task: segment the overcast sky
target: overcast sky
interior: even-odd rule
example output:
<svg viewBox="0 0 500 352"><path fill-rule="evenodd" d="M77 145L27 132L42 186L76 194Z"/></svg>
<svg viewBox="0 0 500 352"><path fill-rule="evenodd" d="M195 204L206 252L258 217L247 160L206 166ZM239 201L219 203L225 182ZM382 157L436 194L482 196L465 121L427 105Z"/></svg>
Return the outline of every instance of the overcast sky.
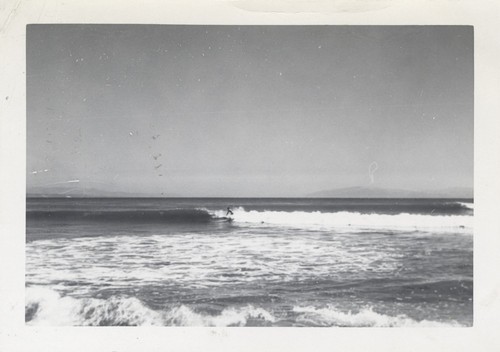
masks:
<svg viewBox="0 0 500 352"><path fill-rule="evenodd" d="M30 25L27 31L27 187L50 187L68 182L79 186L140 194L194 196L299 196L320 190L354 186L384 187L423 190L451 187L473 187L473 27L437 26L390 27L324 26L162 26L140 25Z"/></svg>

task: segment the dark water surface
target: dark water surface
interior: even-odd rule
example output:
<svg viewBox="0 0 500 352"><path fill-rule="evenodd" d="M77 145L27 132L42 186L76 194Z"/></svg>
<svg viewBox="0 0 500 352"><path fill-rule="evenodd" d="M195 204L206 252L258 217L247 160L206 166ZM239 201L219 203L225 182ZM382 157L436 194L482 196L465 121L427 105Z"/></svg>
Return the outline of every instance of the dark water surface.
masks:
<svg viewBox="0 0 500 352"><path fill-rule="evenodd" d="M473 203L466 199L255 199L42 199L27 199L26 276L26 322L35 325L167 325L210 326L471 326L472 320ZM232 222L225 219L227 206L233 208Z"/></svg>

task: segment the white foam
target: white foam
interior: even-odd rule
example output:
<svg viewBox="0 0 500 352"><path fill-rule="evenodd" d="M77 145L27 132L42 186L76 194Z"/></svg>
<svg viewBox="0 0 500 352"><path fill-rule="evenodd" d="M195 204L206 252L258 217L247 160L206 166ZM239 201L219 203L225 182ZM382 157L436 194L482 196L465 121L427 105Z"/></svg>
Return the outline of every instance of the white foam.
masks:
<svg viewBox="0 0 500 352"><path fill-rule="evenodd" d="M474 203L459 202L457 203L469 209L474 210Z"/></svg>
<svg viewBox="0 0 500 352"><path fill-rule="evenodd" d="M448 322L440 322L425 320L417 321L404 315L391 316L382 314L375 312L370 308L363 309L356 313L349 312L345 313L332 307L322 308L309 307L294 307L293 311L300 314L296 321L310 324L324 326L338 326L361 327L456 327L461 325L454 321Z"/></svg>
<svg viewBox="0 0 500 352"><path fill-rule="evenodd" d="M361 277L369 270L370 274L389 274L397 269L407 249L404 245L386 245L378 239L371 236L354 238L361 245L353 252L351 241L346 241L346 235L321 235L301 234L275 236L247 233L233 235L207 236L203 234L191 235L182 234L165 236L157 235L147 237L151 243L148 247L139 245L144 240L139 236L125 236L114 238L55 239L34 241L26 245L26 282L31 285L56 285L67 282L72 283L68 290L78 294L86 294L105 286L116 288L159 282L190 287L227 285L257 281L288 281L309 279L314 276L341 279L346 275L352 278Z"/></svg>
<svg viewBox="0 0 500 352"><path fill-rule="evenodd" d="M28 287L26 290L26 308L35 310L33 318L26 324L33 325L56 326L81 326L86 325L90 326L103 325L162 325L161 315L154 311L146 307L137 298L123 298L113 297L107 300L88 298L84 298L78 299L66 296L62 297L58 292L44 287Z"/></svg>
<svg viewBox="0 0 500 352"><path fill-rule="evenodd" d="M197 313L185 306L176 307L166 311L155 311L145 306L142 302L135 298L113 296L107 299L81 298L62 296L57 292L51 289L43 287L27 287L26 292L26 310L33 310L31 319L26 323L30 325L55 326L95 326L104 325L165 326L212 326L216 327L231 326L245 326L250 318L271 322L276 322L275 317L265 309L248 306L237 308L227 308L218 315L212 315Z"/></svg>
<svg viewBox="0 0 500 352"><path fill-rule="evenodd" d="M247 326L250 321L259 321L264 325L273 325L281 320L266 309L249 305L241 307L228 307L218 314L213 315L196 312L192 309L183 305L161 311L156 311L149 308L136 298L114 296L107 299L77 298L62 296L57 292L49 288L41 287L27 287L26 292L26 309L32 312L26 324L33 325L56 326L81 326L118 325L151 326L210 326L214 327L235 326ZM375 312L370 308L365 308L356 313L348 312L343 312L333 307L318 308L310 306L294 306L293 311L296 315L295 322L300 325L328 326L371 327L456 327L461 325L455 321L441 322L426 320L418 321L403 315L391 316Z"/></svg>
<svg viewBox="0 0 500 352"><path fill-rule="evenodd" d="M465 215L432 215L412 214L404 213L395 215L379 214L365 214L354 212L339 212L329 213L317 211L312 212L296 211L291 212L279 211L247 211L243 208L234 208L232 217L235 222L253 224L267 224L305 228L315 228L361 230L407 230L457 232L462 233L471 231L473 227L473 217ZM217 211L213 214L218 217L226 216L224 211Z"/></svg>
<svg viewBox="0 0 500 352"><path fill-rule="evenodd" d="M270 322L275 322L276 318L269 312L262 308L256 308L252 306L247 306L240 308L228 308L223 310L219 315L213 316L196 313L186 306L181 306L168 311L165 315L167 325L184 326L212 326L216 327L233 326L245 326L250 318L262 320Z"/></svg>

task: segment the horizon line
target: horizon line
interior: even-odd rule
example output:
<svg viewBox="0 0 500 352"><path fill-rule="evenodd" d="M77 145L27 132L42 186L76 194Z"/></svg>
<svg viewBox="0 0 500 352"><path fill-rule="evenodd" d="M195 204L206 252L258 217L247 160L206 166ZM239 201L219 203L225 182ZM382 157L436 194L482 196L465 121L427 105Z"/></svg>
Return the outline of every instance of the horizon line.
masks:
<svg viewBox="0 0 500 352"><path fill-rule="evenodd" d="M26 194L26 199L154 199L228 199L469 199L474 200L474 197L454 197L450 196L420 197L366 197L356 196L350 197L346 196L328 197L306 196L227 196L67 196L53 195L49 196L37 195L32 195Z"/></svg>

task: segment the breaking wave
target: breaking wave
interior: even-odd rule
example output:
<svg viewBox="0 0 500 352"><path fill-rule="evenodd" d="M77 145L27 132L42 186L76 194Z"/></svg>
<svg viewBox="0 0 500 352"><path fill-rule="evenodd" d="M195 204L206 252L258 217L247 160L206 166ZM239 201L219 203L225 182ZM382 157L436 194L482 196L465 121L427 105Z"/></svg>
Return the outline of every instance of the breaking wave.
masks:
<svg viewBox="0 0 500 352"><path fill-rule="evenodd" d="M332 307L323 308L307 307L294 307L293 311L300 314L298 321L308 325L323 326L358 327L458 327L462 325L454 321L448 322L440 322L427 320L417 321L404 315L391 316L377 313L370 308L366 308L356 313L347 312L347 313L342 312Z"/></svg>
<svg viewBox="0 0 500 352"><path fill-rule="evenodd" d="M216 327L237 326L279 326L284 319L280 318L280 314L276 314L265 309L248 305L241 307L228 307L216 315L197 312L191 308L183 305L160 311L149 308L142 302L135 298L114 296L107 299L85 298L75 298L67 296L62 296L57 292L45 287L28 287L26 291L25 318L27 325L64 326L212 326ZM440 322L425 320L417 321L404 315L391 316L375 312L370 308L366 308L356 313L343 312L333 307L317 308L309 306L293 306L291 313L295 316L293 325L300 326L376 327L455 327L461 325L454 321L448 322Z"/></svg>
<svg viewBox="0 0 500 352"><path fill-rule="evenodd" d="M289 212L281 211L247 211L243 208L237 208L233 210L232 219L236 222L252 224L265 224L300 227L337 228L345 228L352 232L353 229L368 230L402 230L437 231L470 232L473 227L473 217L465 215L428 215L403 213L395 215L381 214L365 214L354 212L340 212L328 213L317 211L310 212L298 211ZM216 217L223 217L226 211L219 211L214 213Z"/></svg>
<svg viewBox="0 0 500 352"><path fill-rule="evenodd" d="M183 224L206 223L225 221L232 221L236 223L255 224L267 224L283 226L325 228L347 228L351 231L356 229L365 230L397 230L410 231L417 230L421 231L434 230L468 232L473 228L473 216L467 215L444 215L405 213L393 214L365 213L346 211L329 212L315 211L246 210L242 207L233 208L233 215L226 217L226 210L211 211L203 208L193 209L141 210L122 210L116 211L104 210L86 211L64 210L40 210L27 212L27 220L52 220L64 222L108 222L131 223L178 223Z"/></svg>
<svg viewBox="0 0 500 352"><path fill-rule="evenodd" d="M457 204L464 208L471 210L474 210L474 203L458 202L456 203L451 203L453 204Z"/></svg>
<svg viewBox="0 0 500 352"><path fill-rule="evenodd" d="M141 301L135 298L126 298L112 297L106 300L90 298L84 299L78 299L67 296L61 296L57 291L42 287L30 287L26 289L25 310L25 320L27 324L32 325L55 326L103 326L110 325L115 326L142 325L146 326L153 325L161 325L161 318L158 313L144 306Z"/></svg>
<svg viewBox="0 0 500 352"><path fill-rule="evenodd" d="M62 296L57 292L48 288L40 287L28 287L26 291L25 316L26 323L30 325L61 326L222 326L245 326L250 319L254 320L272 323L276 321L275 317L264 309L251 306L224 309L219 315L213 315L198 313L183 305L163 311L156 311L149 308L142 302L136 298L114 296L107 299L85 298L75 298L67 296Z"/></svg>

